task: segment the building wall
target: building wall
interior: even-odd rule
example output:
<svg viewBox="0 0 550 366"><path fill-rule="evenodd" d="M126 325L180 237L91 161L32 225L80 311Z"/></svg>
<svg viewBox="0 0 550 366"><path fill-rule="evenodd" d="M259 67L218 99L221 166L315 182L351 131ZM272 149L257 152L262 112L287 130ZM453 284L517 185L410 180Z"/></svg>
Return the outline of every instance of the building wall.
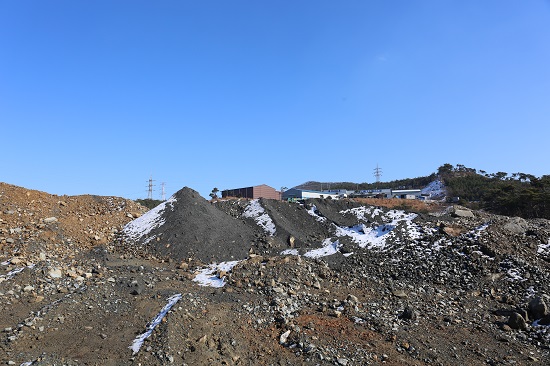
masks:
<svg viewBox="0 0 550 366"><path fill-rule="evenodd" d="M222 191L222 198L230 197L234 197L254 199L260 198L273 199L280 200L280 193L273 188L264 184L259 186L247 187L225 190Z"/></svg>
<svg viewBox="0 0 550 366"><path fill-rule="evenodd" d="M302 190L293 188L288 190L283 193L283 200L294 199L300 199L321 198L322 195L324 199L329 197L329 196L333 199L339 199L339 195L334 193L316 191Z"/></svg>
<svg viewBox="0 0 550 366"><path fill-rule="evenodd" d="M283 191L283 200L294 199L302 199L302 191L297 189L292 188L288 190L287 189L284 193Z"/></svg>
<svg viewBox="0 0 550 366"><path fill-rule="evenodd" d="M252 199L253 197L253 187L245 187L243 188L239 188L227 190L222 191L222 198L231 197L248 198Z"/></svg>
<svg viewBox="0 0 550 366"><path fill-rule="evenodd" d="M274 188L264 184L262 185L252 187L253 189L253 197L254 199L258 198L262 198L280 200L281 198L281 194L275 189Z"/></svg>

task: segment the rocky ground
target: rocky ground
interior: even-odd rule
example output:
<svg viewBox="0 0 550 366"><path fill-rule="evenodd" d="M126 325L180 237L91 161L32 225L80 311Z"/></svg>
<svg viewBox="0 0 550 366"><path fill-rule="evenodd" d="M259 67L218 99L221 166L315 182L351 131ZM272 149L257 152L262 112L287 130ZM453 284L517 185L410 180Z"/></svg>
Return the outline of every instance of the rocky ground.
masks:
<svg viewBox="0 0 550 366"><path fill-rule="evenodd" d="M0 332L0 365L273 365L457 365L550 364L550 275L550 222L496 216L455 207L419 212L398 211L349 201L309 201L301 204L264 200L207 201L186 187L164 204L148 212L134 202L116 197L78 196L57 196L0 183Z"/></svg>

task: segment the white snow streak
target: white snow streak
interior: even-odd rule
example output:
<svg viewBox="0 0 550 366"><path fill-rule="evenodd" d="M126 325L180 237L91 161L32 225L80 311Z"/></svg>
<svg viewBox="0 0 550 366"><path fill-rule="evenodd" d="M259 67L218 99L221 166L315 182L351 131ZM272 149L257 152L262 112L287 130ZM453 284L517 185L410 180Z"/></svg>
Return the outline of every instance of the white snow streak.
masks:
<svg viewBox="0 0 550 366"><path fill-rule="evenodd" d="M264 229L264 231L270 235L270 236L274 236L276 231L275 225L265 210L261 205L258 199L253 199L246 208L243 214L244 217L254 219L258 226Z"/></svg>
<svg viewBox="0 0 550 366"><path fill-rule="evenodd" d="M151 322L148 324L146 332L137 337L129 348L132 349L134 355L139 351L145 339L149 337L152 333L155 327L161 322L164 317L172 307L175 304L182 298L182 295L178 293L168 298L168 302Z"/></svg>
<svg viewBox="0 0 550 366"><path fill-rule="evenodd" d="M2 281L11 279L12 278L17 274L21 272L26 268L32 269L35 265L34 264L30 264L29 266L16 268L4 275L0 275L0 279L4 279Z"/></svg>
<svg viewBox="0 0 550 366"><path fill-rule="evenodd" d="M321 222L325 222L326 220L326 218L321 216L316 213L317 209L315 205L311 205L313 206L308 210L307 211L308 214L314 217L317 221Z"/></svg>

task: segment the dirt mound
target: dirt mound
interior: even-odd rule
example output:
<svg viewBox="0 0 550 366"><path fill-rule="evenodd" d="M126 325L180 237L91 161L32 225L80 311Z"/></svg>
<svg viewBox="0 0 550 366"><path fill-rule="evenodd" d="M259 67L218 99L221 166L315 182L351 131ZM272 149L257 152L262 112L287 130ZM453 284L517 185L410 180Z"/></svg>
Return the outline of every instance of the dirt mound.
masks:
<svg viewBox="0 0 550 366"><path fill-rule="evenodd" d="M113 242L117 234L126 223L146 212L146 208L130 200L117 197L96 196L92 195L70 196L59 196L15 186L0 182L0 252L8 258L12 255L24 257L31 261L39 260L39 254L43 253L48 257L58 256L63 258L73 256L84 250Z"/></svg>

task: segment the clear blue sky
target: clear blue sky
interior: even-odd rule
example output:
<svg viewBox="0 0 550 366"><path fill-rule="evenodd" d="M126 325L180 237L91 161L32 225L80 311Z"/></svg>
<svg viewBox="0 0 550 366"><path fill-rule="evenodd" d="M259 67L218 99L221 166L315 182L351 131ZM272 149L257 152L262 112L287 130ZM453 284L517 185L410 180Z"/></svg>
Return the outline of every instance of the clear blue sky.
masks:
<svg viewBox="0 0 550 366"><path fill-rule="evenodd" d="M261 184L291 187L309 180L374 182L373 169L380 164L383 181L429 175L444 163L459 164L489 172L523 172L539 176L550 173L550 0L420 0L202 1L0 0L0 181L56 194L93 194L145 199L148 177L155 179L155 198L160 198L160 182L166 182L167 196L188 185L206 197L213 187L224 189Z"/></svg>

